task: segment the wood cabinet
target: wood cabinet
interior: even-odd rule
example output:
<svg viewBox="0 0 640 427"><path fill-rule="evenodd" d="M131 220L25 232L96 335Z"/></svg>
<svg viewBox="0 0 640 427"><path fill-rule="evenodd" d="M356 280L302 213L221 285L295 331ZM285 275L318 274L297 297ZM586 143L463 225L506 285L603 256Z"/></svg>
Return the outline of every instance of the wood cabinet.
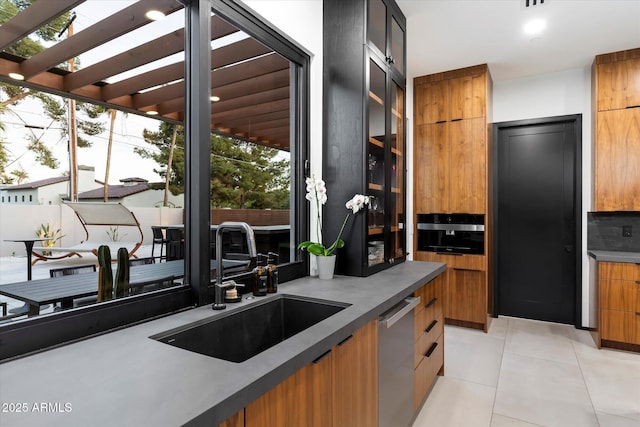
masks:
<svg viewBox="0 0 640 427"><path fill-rule="evenodd" d="M452 267L447 273L448 280L446 308L447 306L447 318L484 325L487 319L486 301L485 288L486 290L485 276L485 272L481 270Z"/></svg>
<svg viewBox="0 0 640 427"><path fill-rule="evenodd" d="M609 55L602 55L596 60L595 69L597 77L597 111L604 111L634 107L640 107L640 68L640 53L629 51L628 58L624 59L627 55L618 56L613 58Z"/></svg>
<svg viewBox="0 0 640 427"><path fill-rule="evenodd" d="M219 424L218 427L245 427L245 410L243 409L230 417L222 423Z"/></svg>
<svg viewBox="0 0 640 427"><path fill-rule="evenodd" d="M325 236L336 236L343 225L345 210L344 203L358 193L372 196L372 203L367 212L352 217L343 235L346 246L338 251L336 273L357 276L367 276L406 259L405 198L406 187L405 118L405 19L394 0L361 0L357 1L325 0L323 19L324 66L323 130L323 177L327 185L328 200L324 207L323 232Z"/></svg>
<svg viewBox="0 0 640 427"><path fill-rule="evenodd" d="M595 199L597 211L635 210L640 210L640 108L633 108L598 112L597 123L595 153L596 158L595 183Z"/></svg>
<svg viewBox="0 0 640 427"><path fill-rule="evenodd" d="M449 255L430 252L416 251L415 259L421 261L443 262L447 264L448 270L443 274L444 290L443 307L444 311L445 323L465 327L487 331L489 326L491 307L490 295L487 282L486 257L481 255Z"/></svg>
<svg viewBox="0 0 640 427"><path fill-rule="evenodd" d="M444 338L443 317L444 275L441 274L418 290L415 295L421 297L421 302L414 310L414 411L418 410L422 404L437 375L444 375Z"/></svg>
<svg viewBox="0 0 640 427"><path fill-rule="evenodd" d="M491 119L492 81L487 64L414 78L414 214L432 214L453 213L484 214L486 219L484 233L485 240L484 255L449 256L416 250L413 259L448 263L449 269L445 276L444 318L447 323L487 330L490 307L489 294L491 226L489 172L489 123ZM414 248L417 248L417 227L414 231Z"/></svg>
<svg viewBox="0 0 640 427"><path fill-rule="evenodd" d="M416 148L414 168L416 212L425 213L485 213L486 207L486 124L484 119L480 118L416 126L416 140L421 142Z"/></svg>
<svg viewBox="0 0 640 427"><path fill-rule="evenodd" d="M595 151L594 161L595 165L594 182L594 207L596 211L640 210L640 172L638 166L640 162L640 48L596 56L592 69L592 89L594 109L594 128L593 134Z"/></svg>
<svg viewBox="0 0 640 427"><path fill-rule="evenodd" d="M333 349L333 370L332 374L333 382L333 426L368 427L378 425L378 358L377 321L371 321Z"/></svg>
<svg viewBox="0 0 640 427"><path fill-rule="evenodd" d="M330 396L332 385L332 355L330 352L324 356L301 369L253 402L245 408L245 427L277 426L282 427L314 426L323 427L331 425L332 403L331 398L318 398L322 396Z"/></svg>
<svg viewBox="0 0 640 427"><path fill-rule="evenodd" d="M598 305L599 311L598 328L598 346L619 348L627 350L640 351L640 265L629 263L598 262Z"/></svg>
<svg viewBox="0 0 640 427"><path fill-rule="evenodd" d="M255 427L270 426L287 427L312 426L323 427L332 426L369 427L378 425L378 325L376 319L365 325L313 362L298 371L257 399L244 409L222 423L218 427Z"/></svg>
<svg viewBox="0 0 640 427"><path fill-rule="evenodd" d="M484 214L488 211L487 200L488 179L487 162L488 141L487 124L487 106L490 98L491 80L488 69L485 65L415 78L414 115L415 120L414 137L414 204L417 213L469 213Z"/></svg>
<svg viewBox="0 0 640 427"><path fill-rule="evenodd" d="M476 72L475 74L450 79L447 73L440 73L431 77L433 79L441 78L443 80L429 81L419 77L422 83L415 82L415 121L417 125L437 123L441 123L466 119L486 117L487 91L487 83L483 68L472 67L471 73Z"/></svg>

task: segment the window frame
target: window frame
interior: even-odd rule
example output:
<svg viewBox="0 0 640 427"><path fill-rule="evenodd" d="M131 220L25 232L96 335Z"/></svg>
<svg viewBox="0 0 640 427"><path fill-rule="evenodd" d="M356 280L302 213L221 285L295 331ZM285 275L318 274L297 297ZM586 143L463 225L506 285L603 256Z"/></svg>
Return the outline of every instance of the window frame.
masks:
<svg viewBox="0 0 640 427"><path fill-rule="evenodd" d="M210 303L212 293L209 284L209 262L202 263L203 258L209 259L209 225L210 220L209 181L210 173L203 173L210 165L208 154L204 162L186 168L185 209L185 229L188 239L185 256L185 285L88 306L78 309L10 322L0 326L0 363L19 358L118 329L127 327L156 318ZM177 0L185 6L185 58L194 58L194 45L198 51L207 49L207 54L195 57L196 66L187 65L185 79L210 61L208 37L202 42L202 22L208 27L211 10L295 64L291 77L298 83L293 86L297 91L291 95L291 110L295 118L290 125L293 138L291 146L291 198L291 242L303 241L309 233L309 210L304 198L304 178L308 167L310 104L310 54L250 9L234 0ZM209 123L210 109L209 92L193 91L193 82L185 81L186 94L189 109L207 106L193 117L185 118L185 126L196 123L198 127L196 132L186 136L185 150L189 147L192 161L204 150L210 151L210 144L202 143L191 146L190 141L197 141L200 133L210 134ZM302 257L279 267L280 282L284 282L307 275L309 271L308 257ZM210 64L205 77L199 76L196 86L210 85Z"/></svg>

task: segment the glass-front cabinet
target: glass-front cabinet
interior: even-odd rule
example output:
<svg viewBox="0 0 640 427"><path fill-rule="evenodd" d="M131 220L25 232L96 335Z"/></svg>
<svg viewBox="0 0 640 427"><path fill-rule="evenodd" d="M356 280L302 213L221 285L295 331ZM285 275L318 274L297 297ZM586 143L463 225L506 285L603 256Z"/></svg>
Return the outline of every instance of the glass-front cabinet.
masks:
<svg viewBox="0 0 640 427"><path fill-rule="evenodd" d="M405 143L404 118L404 89L394 81L389 79L384 68L380 66L375 59L371 57L369 68L369 90L367 120L368 127L367 144L367 188L371 201L367 219L367 265L372 266L386 262L392 262L405 256L405 238L404 223L405 201L405 176L404 149Z"/></svg>
<svg viewBox="0 0 640 427"><path fill-rule="evenodd" d="M405 154L405 18L393 0L364 0L360 1L325 0L324 17L324 77L323 177L326 181L329 200L325 206L323 217L324 234L331 237L339 231L344 218L340 213L346 201L355 193L368 195L372 201L366 213L353 215L346 227L343 236L346 245L337 252L337 274L367 276L406 259L405 205L406 201L405 177L406 173Z"/></svg>

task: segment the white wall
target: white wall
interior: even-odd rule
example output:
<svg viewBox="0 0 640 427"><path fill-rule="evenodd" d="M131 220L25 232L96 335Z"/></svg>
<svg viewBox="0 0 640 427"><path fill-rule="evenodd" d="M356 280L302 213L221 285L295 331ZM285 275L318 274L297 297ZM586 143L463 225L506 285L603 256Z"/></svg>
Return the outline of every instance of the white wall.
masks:
<svg viewBox="0 0 640 427"><path fill-rule="evenodd" d="M582 114L582 269L582 326L594 326L595 319L589 318L591 300L589 260L586 252L587 232L587 211L591 209L592 197L591 189L592 173L591 160L592 156L591 143L591 74L590 67L585 67L540 75L516 80L494 83L493 102L493 119L494 123L518 120L577 114Z"/></svg>
<svg viewBox="0 0 640 427"><path fill-rule="evenodd" d="M60 228L63 238L58 242L57 247L68 247L78 244L86 238L84 230L72 209L65 205L0 205L0 257L14 256L25 256L25 248L23 243L6 242L5 240L34 237L41 224L50 224L51 228L56 229ZM143 235L143 245L151 245L153 239L151 229L151 225L160 225L183 224L183 209L167 208L135 207L130 209L134 214L139 222ZM138 241L140 234L136 227L119 227L120 241ZM89 227L90 239L94 241L108 241L109 237L106 233L107 227Z"/></svg>

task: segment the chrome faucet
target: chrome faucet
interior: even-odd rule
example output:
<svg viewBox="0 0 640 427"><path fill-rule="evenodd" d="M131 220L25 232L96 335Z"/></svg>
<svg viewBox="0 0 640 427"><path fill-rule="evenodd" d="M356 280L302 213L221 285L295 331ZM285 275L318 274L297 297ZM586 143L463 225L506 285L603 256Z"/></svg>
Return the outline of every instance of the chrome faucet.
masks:
<svg viewBox="0 0 640 427"><path fill-rule="evenodd" d="M215 310L220 310L226 308L224 301L224 292L225 288L231 286L223 284L224 276L223 272L222 247L222 233L227 230L235 230L244 232L249 253L250 262L249 269L256 265L257 255L254 231L246 222L224 222L217 226L216 235L216 279L214 287L214 303L212 307Z"/></svg>

